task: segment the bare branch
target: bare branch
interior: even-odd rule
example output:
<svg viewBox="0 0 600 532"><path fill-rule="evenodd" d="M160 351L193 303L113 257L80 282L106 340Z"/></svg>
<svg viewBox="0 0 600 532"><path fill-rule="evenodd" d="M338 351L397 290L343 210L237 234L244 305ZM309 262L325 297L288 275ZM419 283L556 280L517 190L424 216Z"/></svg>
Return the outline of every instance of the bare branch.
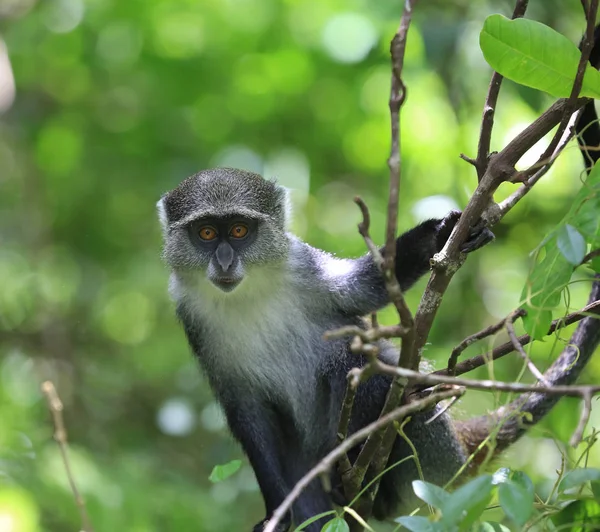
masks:
<svg viewBox="0 0 600 532"><path fill-rule="evenodd" d="M580 264L581 265L586 263L599 256L600 256L600 248L591 251L587 254L585 255Z"/></svg>
<svg viewBox="0 0 600 532"><path fill-rule="evenodd" d="M460 375L471 371L486 364L490 361L498 359L514 351L514 346L512 342L507 342L488 352L471 358L457 365L454 369L454 375ZM590 304L578 311L571 313L566 316L553 321L546 335L552 334L557 330L563 328L579 321L591 315L600 313L600 300ZM532 341L530 335L524 334L517 338L520 345L526 345ZM432 374L442 376L451 374L448 368L433 372Z"/></svg>
<svg viewBox="0 0 600 532"><path fill-rule="evenodd" d="M578 425L569 442L572 447L575 447L581 442L585 428L590 417L591 409L592 393L588 392L582 393L583 403L582 411L579 420Z"/></svg>
<svg viewBox="0 0 600 532"><path fill-rule="evenodd" d="M543 386L536 384L511 383L502 381L465 379L457 377L445 376L437 375L432 373L425 374L399 367L388 365L378 361L377 366L377 370L384 374L401 376L409 379L429 385L446 384L487 391L503 391L517 393L524 393L531 392L556 395L582 397L587 393L594 395L600 393L600 385L561 385Z"/></svg>
<svg viewBox="0 0 600 532"><path fill-rule="evenodd" d="M276 528L293 503L312 481L324 473L328 472L342 455L373 433L395 421L399 420L433 406L443 400L461 396L465 392L459 388L436 392L427 397L400 407L372 422L353 434L329 453L298 482L282 503L275 511L265 527L264 532L274 532Z"/></svg>
<svg viewBox="0 0 600 532"><path fill-rule="evenodd" d="M451 355L448 361L447 374L454 375L454 372L458 358L465 349L475 342L490 336L496 333L505 327L507 317L492 325L466 338L452 350ZM515 312L513 311L509 316L510 316Z"/></svg>
<svg viewBox="0 0 600 532"><path fill-rule="evenodd" d="M472 163L476 168L479 182L481 180L487 168L490 151L491 137L494 121L495 110L503 76L496 72L494 72L491 78L485 103L480 130L480 134L476 159L464 159ZM524 16L528 4L528 0L518 0L513 11L512 19L520 18Z"/></svg>
<svg viewBox="0 0 600 532"><path fill-rule="evenodd" d="M68 448L67 435L62 413L63 409L63 405L57 393L53 383L50 381L46 381L41 385L41 389L46 398L53 420L55 432L54 433L54 438L59 447L67 476L75 501L80 513L82 532L94 532L88 515L84 500L77 487L71 468L70 462L68 456Z"/></svg>

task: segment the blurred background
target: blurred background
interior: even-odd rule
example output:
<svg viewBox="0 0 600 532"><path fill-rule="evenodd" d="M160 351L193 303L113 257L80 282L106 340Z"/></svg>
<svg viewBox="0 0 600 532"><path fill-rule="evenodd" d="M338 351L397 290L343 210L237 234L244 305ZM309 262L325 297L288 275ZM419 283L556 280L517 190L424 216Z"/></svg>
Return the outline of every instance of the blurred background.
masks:
<svg viewBox="0 0 600 532"><path fill-rule="evenodd" d="M78 531L79 519L56 444L52 441L52 422L39 388L41 381L52 378L64 402L73 469L97 531L246 531L264 515L254 476L245 459L241 471L220 484L207 480L213 466L244 456L228 434L220 411L189 352L167 294L167 272L160 260L161 236L154 208L159 196L199 169L223 164L257 171L291 188L295 212L292 229L307 242L347 258L366 252L355 226L361 217L351 198L359 193L371 208L373 238L382 243L388 182L389 122L389 42L399 22L401 2L354 0L127 0L0 0L0 532ZM438 1L422 2L415 12L404 69L409 98L402 112L403 165L399 225L404 231L420 220L465 205L476 184L475 172L458 154L475 155L481 112L490 75L478 47L478 33L487 14L512 12L512 2ZM580 182L583 165L575 144L571 144L554 168L495 229L497 241L469 258L447 292L426 353L436 367L443 367L453 346L464 337L505 316L516 307L532 260L529 254L567 210ZM567 449L565 443L577 422L579 403L565 398L546 420L499 462L528 472L542 494L550 490L563 452L573 459L582 452ZM546 95L504 82L491 147L499 149L552 102ZM584 24L579 1L532 1L528 13L578 42ZM485 412L506 399L500 395L469 392L454 411L457 417ZM534 361L544 369L569 338L568 331L532 347ZM559 313L584 305L590 284L585 272L575 279ZM495 378L515 380L523 366L514 354L493 365ZM463 356L475 355L506 339L502 335L472 346ZM599 382L599 356L589 366L581 381ZM425 283L424 279L407 296L415 310ZM589 465L600 466L600 446L590 452ZM504 184L496 199L509 195L516 185ZM594 409L590 426L600 426L600 408ZM394 312L385 311L381 321L394 323ZM471 376L486 377L491 371L483 368ZM523 162L533 162L543 145Z"/></svg>

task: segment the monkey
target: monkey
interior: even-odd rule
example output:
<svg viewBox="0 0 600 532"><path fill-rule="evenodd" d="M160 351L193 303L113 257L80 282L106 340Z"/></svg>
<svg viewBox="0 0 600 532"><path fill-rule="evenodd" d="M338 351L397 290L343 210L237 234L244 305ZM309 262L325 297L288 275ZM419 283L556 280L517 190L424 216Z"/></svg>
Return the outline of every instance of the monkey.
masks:
<svg viewBox="0 0 600 532"><path fill-rule="evenodd" d="M231 433L241 445L255 473L265 506L265 518L253 527L253 532L259 532L299 479L335 446L337 428L349 370L365 365L366 357L351 353L348 339L324 340L324 332L348 325L364 327L363 317L390 303L384 280L370 253L355 259L341 259L308 245L286 230L290 212L285 188L252 172L227 167L200 171L160 198L157 208L163 234L163 258L170 270L169 291L188 342L225 414ZM502 421L496 437L497 451L506 448L550 410L559 397L532 393L494 413L456 422L440 406L413 416L404 431L417 450L424 479L440 486L450 479ZM462 213L454 211L442 218L426 220L397 238L394 272L402 290L407 290L430 269L430 259L443 248ZM600 341L600 329L590 316L581 321L570 344L545 374L551 383L573 383ZM416 503L411 481L419 477L414 462L408 459L382 476L372 515L381 521ZM379 417L392 378L387 375L375 375L359 385L348 431L352 433ZM313 482L299 497L277 530L283 532L313 516L332 510L334 502L319 480ZM480 224L472 228L460 251L470 253L490 242L495 235ZM405 440L399 437L394 442L388 466L413 453ZM390 342L378 341L380 360L396 365L399 352ZM597 118L591 101L576 128L580 133ZM600 129L597 125L587 128L586 146L600 146ZM588 172L600 152L585 149ZM318 532L327 519L322 518L305 528L310 532ZM600 281L594 282L590 301L600 298ZM518 410L529 413L528 419L513 414Z"/></svg>

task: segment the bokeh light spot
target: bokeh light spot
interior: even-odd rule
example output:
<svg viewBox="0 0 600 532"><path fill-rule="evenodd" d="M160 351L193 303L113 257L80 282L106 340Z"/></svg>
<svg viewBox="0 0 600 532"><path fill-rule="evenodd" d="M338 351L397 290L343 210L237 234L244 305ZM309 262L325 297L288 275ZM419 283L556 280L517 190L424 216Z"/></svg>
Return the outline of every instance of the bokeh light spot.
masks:
<svg viewBox="0 0 600 532"><path fill-rule="evenodd" d="M338 62L347 63L357 63L364 59L376 43L378 38L377 32L373 24L367 17L357 13L343 13L335 15L328 20L323 31L322 40L323 46L328 55Z"/></svg>
<svg viewBox="0 0 600 532"><path fill-rule="evenodd" d="M137 292L122 292L113 296L104 307L102 314L102 326L106 334L115 341L125 344L137 344L146 339L155 322L155 306L144 294Z"/></svg>
<svg viewBox="0 0 600 532"><path fill-rule="evenodd" d="M191 433L196 424L195 413L190 403L184 399L179 398L175 399L169 399L162 404L157 414L157 423L161 431L166 434L173 436L185 436Z"/></svg>

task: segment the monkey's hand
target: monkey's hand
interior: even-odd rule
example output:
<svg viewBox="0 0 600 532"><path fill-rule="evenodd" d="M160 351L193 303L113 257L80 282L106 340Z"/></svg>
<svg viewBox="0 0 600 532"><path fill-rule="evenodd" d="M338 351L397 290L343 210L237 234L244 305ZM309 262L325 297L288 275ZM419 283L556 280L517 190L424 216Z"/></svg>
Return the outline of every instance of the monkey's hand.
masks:
<svg viewBox="0 0 600 532"><path fill-rule="evenodd" d="M469 253L482 247L495 239L494 235L488 228L484 226L481 220L475 226L471 227L467 240L460 246L460 251L464 253ZM461 215L461 211L451 211L441 222L438 229L437 238L437 248L439 252L443 248L450 236Z"/></svg>
<svg viewBox="0 0 600 532"><path fill-rule="evenodd" d="M291 525L292 521L292 517L290 512L288 512L285 517L277 526L275 529L276 532L287 532ZM268 523L270 519L270 516L264 519L253 527L253 532L263 532L264 528Z"/></svg>

